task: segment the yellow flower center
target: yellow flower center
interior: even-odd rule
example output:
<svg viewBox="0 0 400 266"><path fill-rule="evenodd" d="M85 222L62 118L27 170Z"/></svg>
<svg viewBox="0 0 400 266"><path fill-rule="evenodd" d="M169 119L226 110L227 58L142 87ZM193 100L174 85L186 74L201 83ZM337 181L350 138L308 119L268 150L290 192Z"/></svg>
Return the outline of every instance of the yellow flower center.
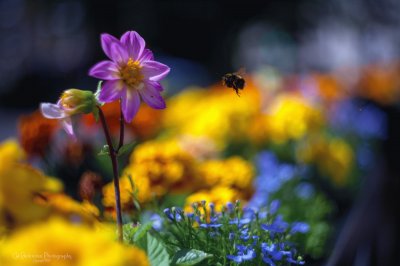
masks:
<svg viewBox="0 0 400 266"><path fill-rule="evenodd" d="M62 107L63 107L68 110L68 109L72 109L76 107L77 103L73 96L69 93L65 92L63 92L60 98L61 99L61 103Z"/></svg>
<svg viewBox="0 0 400 266"><path fill-rule="evenodd" d="M132 58L130 58L125 66L121 68L120 73L122 80L130 87L137 87L142 81L144 77L142 73L141 74L141 69L140 62L136 60L134 62Z"/></svg>

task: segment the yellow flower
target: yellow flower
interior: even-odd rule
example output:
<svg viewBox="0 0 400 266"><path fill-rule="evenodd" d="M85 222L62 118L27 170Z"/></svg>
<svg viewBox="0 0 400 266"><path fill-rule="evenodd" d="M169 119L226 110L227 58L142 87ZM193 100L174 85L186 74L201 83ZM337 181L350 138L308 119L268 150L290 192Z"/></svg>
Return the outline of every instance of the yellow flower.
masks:
<svg viewBox="0 0 400 266"><path fill-rule="evenodd" d="M164 125L171 134L176 135L186 135L198 137L200 136L208 138L215 142L216 146L221 149L225 146L228 140L241 140L247 131L252 117L259 112L260 108L259 92L252 86L250 81L248 81L246 87L239 98L233 90L218 86L207 90L203 89L188 89L170 99L167 108L164 113Z"/></svg>
<svg viewBox="0 0 400 266"><path fill-rule="evenodd" d="M348 180L349 175L353 165L354 155L352 148L343 140L339 138L328 138L324 136L317 136L313 135L306 139L297 149L297 157L300 162L309 163L315 163L321 173L330 177L335 184L340 186L345 185Z"/></svg>
<svg viewBox="0 0 400 266"><path fill-rule="evenodd" d="M3 242L0 252L0 265L15 266L47 265L62 266L97 266L101 265L114 266L146 266L150 265L146 255L143 251L137 248L125 246L115 241L115 233L109 230L96 230L84 225L74 225L60 219L53 219L47 222L33 225L19 230L14 234Z"/></svg>
<svg viewBox="0 0 400 266"><path fill-rule="evenodd" d="M123 171L127 175L131 175L136 180L147 179L149 181L151 189L156 195L161 196L168 192L172 192L191 191L198 186L197 181L196 163L193 157L180 146L177 140L165 140L163 141L149 141L137 146L130 159L130 165Z"/></svg>
<svg viewBox="0 0 400 266"><path fill-rule="evenodd" d="M65 218L70 221L77 221L84 222L90 224L97 222L100 214L97 207L86 200L81 203L76 201L70 197L65 194L59 193L41 193L41 196L36 198L37 203L50 208L52 215L57 215Z"/></svg>
<svg viewBox="0 0 400 266"><path fill-rule="evenodd" d="M0 173L3 171L7 171L14 164L18 162L23 160L26 156L24 152L16 141L11 139L9 140L3 141L0 145L0 162L1 160L0 169Z"/></svg>
<svg viewBox="0 0 400 266"><path fill-rule="evenodd" d="M19 162L24 156L22 151L16 142L11 140L0 144L0 158L1 162L0 171L0 222L9 226L15 226L28 223L47 216L49 212L49 208L39 205L34 202L34 198L39 194L43 192L57 192L62 190L62 184L57 180L46 176L41 172L28 165Z"/></svg>
<svg viewBox="0 0 400 266"><path fill-rule="evenodd" d="M199 170L203 183L206 187L210 188L216 186L216 185L234 188L240 191L243 195L250 196L253 189L252 185L252 181L254 176L254 169L251 163L247 162L242 158L238 156L234 156L224 160L212 160L206 161L200 165Z"/></svg>
<svg viewBox="0 0 400 266"><path fill-rule="evenodd" d="M243 201L244 199L239 191L232 188L221 186L217 186L209 190L202 190L192 194L186 198L185 204L184 211L189 213L193 212L192 205L194 203L199 203L204 200L208 203L214 203L216 211L221 211L223 206L224 206L229 202L234 202L237 200Z"/></svg>
<svg viewBox="0 0 400 266"><path fill-rule="evenodd" d="M266 128L265 132L268 134L267 138L276 143L283 143L292 139L296 140L301 138L315 129L319 128L323 121L323 117L321 111L314 107L306 101L306 99L299 95L295 94L282 94L274 100L274 101L268 109L265 119Z"/></svg>
<svg viewBox="0 0 400 266"><path fill-rule="evenodd" d="M137 192L137 200L142 204L147 202L151 200L152 196L152 192L150 186L149 180L138 176L131 176L133 183L133 188L130 179L127 174L129 172L126 168L124 174L119 180L120 186L120 192L121 206L124 211L132 210L133 206L133 194ZM106 211L111 212L114 216L115 212L115 198L114 185L112 181L103 187L103 204L106 208Z"/></svg>

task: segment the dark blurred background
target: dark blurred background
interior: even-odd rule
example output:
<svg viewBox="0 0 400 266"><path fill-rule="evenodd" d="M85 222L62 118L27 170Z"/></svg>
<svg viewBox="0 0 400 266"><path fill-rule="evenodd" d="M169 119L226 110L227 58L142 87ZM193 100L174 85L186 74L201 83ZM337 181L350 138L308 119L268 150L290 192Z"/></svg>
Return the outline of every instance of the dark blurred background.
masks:
<svg viewBox="0 0 400 266"><path fill-rule="evenodd" d="M87 72L92 65L105 57L99 44L99 36L103 31L119 37L126 30L136 30L144 37L150 49L154 50L156 58L172 66L169 83L171 91L178 90L188 85L207 85L217 81L225 73L245 67L247 71L253 71L263 65L271 65L284 72L303 72L312 69L327 70L345 65L352 66L379 60L390 60L399 55L400 2L395 0L374 1L370 0L337 1L315 0L291 1L287 0L245 1L157 1L153 0L143 1L126 0L120 1L45 0L0 0L0 101L2 113L21 108L34 108L42 101L53 101L64 88L74 87L93 89L96 85L96 80L88 77Z"/></svg>

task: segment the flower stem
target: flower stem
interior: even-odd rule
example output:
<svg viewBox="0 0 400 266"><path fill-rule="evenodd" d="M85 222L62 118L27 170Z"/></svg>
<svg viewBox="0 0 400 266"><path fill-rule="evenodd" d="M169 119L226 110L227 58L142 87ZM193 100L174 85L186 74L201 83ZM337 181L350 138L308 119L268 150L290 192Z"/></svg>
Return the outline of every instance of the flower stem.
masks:
<svg viewBox="0 0 400 266"><path fill-rule="evenodd" d="M124 119L122 109L122 100L120 100L120 135L118 148L117 148L116 152L117 154L122 146L123 146L124 142Z"/></svg>
<svg viewBox="0 0 400 266"><path fill-rule="evenodd" d="M113 179L115 193L116 205L115 203L116 208L117 224L118 238L121 243L123 240L122 216L121 209L120 197L119 178L117 158L117 152L114 148L113 145L106 120L104 114L99 106L97 106L99 113L101 122L106 139L108 145L109 151L109 155L112 163L113 173L114 176ZM123 131L123 128L119 129Z"/></svg>

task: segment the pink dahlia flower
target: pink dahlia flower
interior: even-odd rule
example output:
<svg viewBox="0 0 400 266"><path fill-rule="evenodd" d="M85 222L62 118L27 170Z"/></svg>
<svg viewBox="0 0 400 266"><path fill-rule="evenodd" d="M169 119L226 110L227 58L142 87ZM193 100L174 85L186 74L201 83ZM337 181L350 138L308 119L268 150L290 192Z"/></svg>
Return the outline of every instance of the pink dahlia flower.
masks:
<svg viewBox="0 0 400 266"><path fill-rule="evenodd" d="M166 105L160 93L163 89L159 81L163 79L170 71L169 67L154 60L153 54L150 50L145 48L145 41L136 31L128 31L119 40L108 34L101 34L101 43L103 50L110 60L105 60L98 63L91 68L89 72L90 76L105 80L102 86L98 99L103 102L110 102L121 99L122 103L122 111L126 122L131 122L140 107L140 98L150 106L156 109L164 109Z"/></svg>

